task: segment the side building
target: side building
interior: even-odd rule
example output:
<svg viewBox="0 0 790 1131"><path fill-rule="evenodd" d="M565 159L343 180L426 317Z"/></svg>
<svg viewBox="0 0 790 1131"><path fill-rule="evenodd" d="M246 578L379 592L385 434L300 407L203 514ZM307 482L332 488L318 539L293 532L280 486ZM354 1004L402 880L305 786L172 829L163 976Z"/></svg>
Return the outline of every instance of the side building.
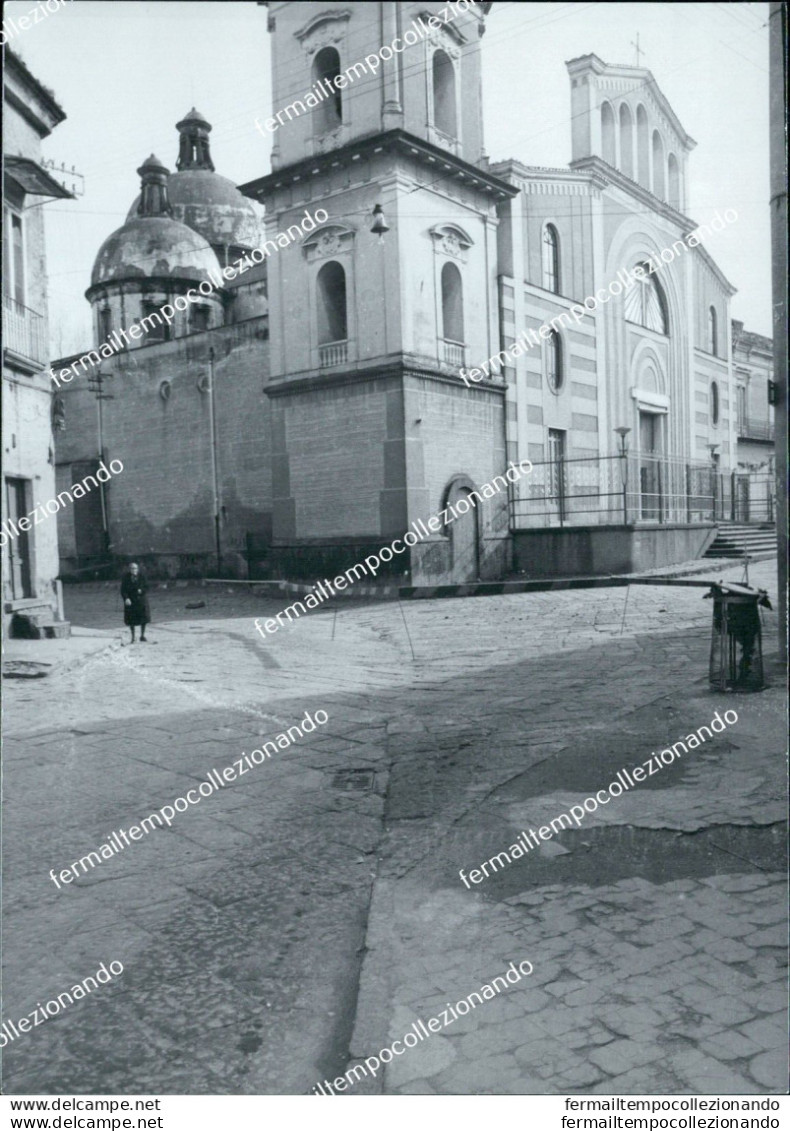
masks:
<svg viewBox="0 0 790 1131"><path fill-rule="evenodd" d="M44 211L42 205L52 200L73 199L72 194L57 182L42 165L41 143L67 117L51 93L31 72L15 52L6 46L4 56L3 308L3 403L2 407L3 481L2 573L4 626L11 626L11 631L35 636L64 634L57 582L59 570L57 519L41 509L56 496L52 387L48 374L49 338Z"/></svg>
<svg viewBox="0 0 790 1131"><path fill-rule="evenodd" d="M732 521L775 523L775 426L772 393L774 372L772 339L746 330L742 322L732 320L732 345L736 404L737 465L732 491Z"/></svg>

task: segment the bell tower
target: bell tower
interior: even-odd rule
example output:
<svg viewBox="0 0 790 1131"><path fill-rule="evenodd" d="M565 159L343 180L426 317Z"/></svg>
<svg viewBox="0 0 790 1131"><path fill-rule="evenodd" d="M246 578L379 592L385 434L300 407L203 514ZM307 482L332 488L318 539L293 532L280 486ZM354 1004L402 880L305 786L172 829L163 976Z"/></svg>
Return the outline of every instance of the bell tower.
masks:
<svg viewBox="0 0 790 1131"><path fill-rule="evenodd" d="M319 220L303 239L268 255L270 314L270 381L273 429L274 557L286 575L312 577L351 566L406 530L411 521L441 512L455 483L482 484L504 469L504 385L491 381L468 387L458 372L499 351L497 276L497 207L518 191L490 173L483 151L480 87L480 41L490 4L350 0L344 4L276 2L268 4L273 62L272 117L257 126L273 134L272 173L241 188L267 206L267 241L321 210ZM501 571L507 528L501 538L501 516L485 510L473 516L477 532L465 538L471 563L462 564L451 527L395 559L388 571L420 578L467 580Z"/></svg>
<svg viewBox="0 0 790 1131"><path fill-rule="evenodd" d="M490 4L462 0L456 4L355 1L350 3L269 2L269 28L274 40L272 118L258 127L274 134L272 164L274 169L387 129L401 128L475 164L483 157L479 41Z"/></svg>

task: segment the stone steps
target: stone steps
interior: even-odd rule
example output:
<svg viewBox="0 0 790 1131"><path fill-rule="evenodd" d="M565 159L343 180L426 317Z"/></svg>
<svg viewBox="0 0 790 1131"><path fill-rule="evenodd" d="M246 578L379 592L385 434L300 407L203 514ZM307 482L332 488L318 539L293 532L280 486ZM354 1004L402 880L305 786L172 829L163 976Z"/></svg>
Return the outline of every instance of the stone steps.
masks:
<svg viewBox="0 0 790 1131"><path fill-rule="evenodd" d="M735 523L720 523L718 529L717 536L704 555L707 558L724 557L741 558L745 555L775 553L777 548L777 537L775 525L767 523L750 525Z"/></svg>

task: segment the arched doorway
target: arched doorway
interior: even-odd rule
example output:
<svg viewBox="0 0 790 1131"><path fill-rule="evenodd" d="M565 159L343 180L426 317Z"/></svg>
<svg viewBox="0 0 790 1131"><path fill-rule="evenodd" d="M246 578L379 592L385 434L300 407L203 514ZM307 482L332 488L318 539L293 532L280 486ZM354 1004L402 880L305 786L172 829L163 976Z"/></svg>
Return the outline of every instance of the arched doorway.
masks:
<svg viewBox="0 0 790 1131"><path fill-rule="evenodd" d="M452 481L446 491L443 507L448 509L448 521L444 533L449 537L451 545L451 580L455 583L464 583L478 581L480 573L480 520L477 509L480 504L477 498L471 496L475 486L467 476L459 477ZM451 506L457 516L453 519L450 510Z"/></svg>

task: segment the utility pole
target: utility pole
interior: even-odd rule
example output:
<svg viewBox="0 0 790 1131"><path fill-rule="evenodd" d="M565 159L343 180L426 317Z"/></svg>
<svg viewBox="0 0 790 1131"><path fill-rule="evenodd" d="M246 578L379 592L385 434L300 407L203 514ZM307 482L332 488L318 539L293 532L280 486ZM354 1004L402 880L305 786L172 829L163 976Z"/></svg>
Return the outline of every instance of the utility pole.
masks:
<svg viewBox="0 0 790 1131"><path fill-rule="evenodd" d="M100 366L96 371L91 373L88 378L88 386L95 396L97 402L98 430L98 449L99 463L103 462L105 457L104 442L104 427L102 401L115 399L113 395L104 392L104 382L113 374L102 374ZM102 548L105 556L109 558L111 542L109 528L107 501L105 491L105 483L101 481L99 489L102 518Z"/></svg>
<svg viewBox="0 0 790 1131"><path fill-rule="evenodd" d="M776 451L777 543L778 554L777 565L779 649L781 660L787 658L787 377L788 356L787 337L788 232L787 227L787 169L785 140L787 5L774 0L770 5L769 30L770 199L772 258L774 391Z"/></svg>
<svg viewBox="0 0 790 1131"><path fill-rule="evenodd" d="M215 354L214 347L209 348L209 424L211 444L212 483L213 493L215 547L217 562L217 576L222 577L221 517L220 487L219 480L217 442L215 392Z"/></svg>

